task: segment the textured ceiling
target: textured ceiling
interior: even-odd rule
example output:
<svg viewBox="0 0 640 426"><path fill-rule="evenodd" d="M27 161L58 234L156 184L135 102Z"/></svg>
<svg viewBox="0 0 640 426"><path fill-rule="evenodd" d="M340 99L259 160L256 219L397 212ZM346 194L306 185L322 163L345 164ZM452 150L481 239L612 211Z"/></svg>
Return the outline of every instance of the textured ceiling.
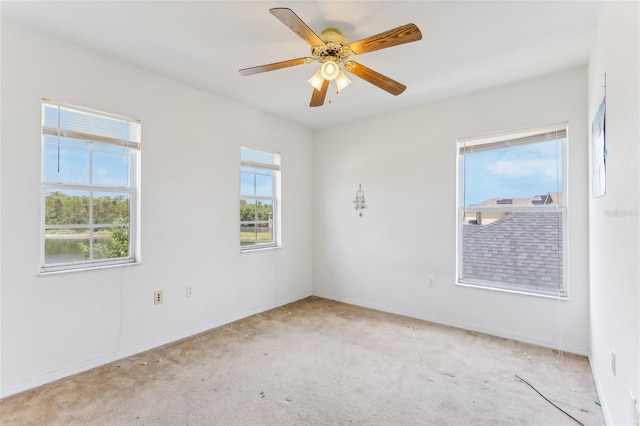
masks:
<svg viewBox="0 0 640 426"><path fill-rule="evenodd" d="M587 64L600 6L599 2L445 1L291 1L285 2L213 1L25 2L1 1L2 17L102 54L312 129L323 128L390 112L436 100ZM319 35L326 27L337 27L349 40L354 41L412 22L422 30L423 40L357 56L357 61L406 85L408 90L398 96L393 96L354 76L353 83L338 96L330 91L324 106L315 109L308 106L312 90L306 80L319 68L315 63L249 76L240 76L238 69L308 56L310 48L304 41L269 13L271 7L289 7Z"/></svg>

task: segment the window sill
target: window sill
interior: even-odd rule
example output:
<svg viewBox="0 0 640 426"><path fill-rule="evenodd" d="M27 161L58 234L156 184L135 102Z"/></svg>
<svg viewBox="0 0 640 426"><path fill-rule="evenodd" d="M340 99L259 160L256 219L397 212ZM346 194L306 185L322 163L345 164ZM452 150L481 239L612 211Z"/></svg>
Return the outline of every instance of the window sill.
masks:
<svg viewBox="0 0 640 426"><path fill-rule="evenodd" d="M62 274L80 272L84 272L105 269L109 269L123 267L133 266L141 264L141 261L134 261L119 263L112 264L92 265L88 265L80 267L68 268L61 269L57 268L41 268L38 275L42 276L46 276Z"/></svg>
<svg viewBox="0 0 640 426"><path fill-rule="evenodd" d="M515 288L508 288L493 286L487 283L487 284L479 282L469 281L459 281L455 282L457 286L488 290L522 295L529 296L568 301L568 296L566 292L559 294L551 294L536 292L522 288L521 289Z"/></svg>
<svg viewBox="0 0 640 426"><path fill-rule="evenodd" d="M241 249L240 252L241 254L246 253L257 252L261 252L273 250L281 249L281 246L267 246L265 247L260 247Z"/></svg>

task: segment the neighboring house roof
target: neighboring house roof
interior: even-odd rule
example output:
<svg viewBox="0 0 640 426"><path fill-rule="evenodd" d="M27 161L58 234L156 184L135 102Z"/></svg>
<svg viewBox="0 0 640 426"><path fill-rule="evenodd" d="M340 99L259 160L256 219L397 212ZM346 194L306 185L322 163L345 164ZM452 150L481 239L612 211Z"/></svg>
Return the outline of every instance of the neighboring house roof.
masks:
<svg viewBox="0 0 640 426"><path fill-rule="evenodd" d="M562 288L562 270L562 212L523 212L513 213L488 225L463 225L463 278L522 284L528 286L557 290Z"/></svg>
<svg viewBox="0 0 640 426"><path fill-rule="evenodd" d="M547 205L562 204L562 192L549 192L549 193L528 198L492 198L472 205L471 207L480 207L499 206L504 207L509 205L518 206Z"/></svg>

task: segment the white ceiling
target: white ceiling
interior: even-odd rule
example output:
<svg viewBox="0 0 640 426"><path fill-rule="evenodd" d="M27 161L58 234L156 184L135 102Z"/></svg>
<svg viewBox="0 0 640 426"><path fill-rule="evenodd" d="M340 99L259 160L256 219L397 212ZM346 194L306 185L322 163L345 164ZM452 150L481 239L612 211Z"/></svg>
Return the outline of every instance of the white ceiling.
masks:
<svg viewBox="0 0 640 426"><path fill-rule="evenodd" d="M169 1L41 2L1 1L2 17L122 61L313 129L326 127L386 113L436 100L587 64L595 32L599 2L588 1L467 1ZM240 76L238 69L308 56L308 44L269 13L271 7L289 7L319 35L326 27L337 27L349 40L355 41L413 21L422 31L423 40L357 56L356 61L406 85L408 90L396 97L354 76L353 83L339 95L329 93L332 102L318 108L308 107L312 89L307 80L319 66L315 63L249 76Z"/></svg>

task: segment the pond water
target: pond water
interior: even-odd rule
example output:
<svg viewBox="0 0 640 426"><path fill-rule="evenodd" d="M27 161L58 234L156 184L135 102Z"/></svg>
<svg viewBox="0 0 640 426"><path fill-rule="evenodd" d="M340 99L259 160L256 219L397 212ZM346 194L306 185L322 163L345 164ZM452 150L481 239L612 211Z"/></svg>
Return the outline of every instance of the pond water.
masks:
<svg viewBox="0 0 640 426"><path fill-rule="evenodd" d="M86 261L83 250L83 245L86 246L89 244L89 238L46 238L45 243L45 264L81 261Z"/></svg>

